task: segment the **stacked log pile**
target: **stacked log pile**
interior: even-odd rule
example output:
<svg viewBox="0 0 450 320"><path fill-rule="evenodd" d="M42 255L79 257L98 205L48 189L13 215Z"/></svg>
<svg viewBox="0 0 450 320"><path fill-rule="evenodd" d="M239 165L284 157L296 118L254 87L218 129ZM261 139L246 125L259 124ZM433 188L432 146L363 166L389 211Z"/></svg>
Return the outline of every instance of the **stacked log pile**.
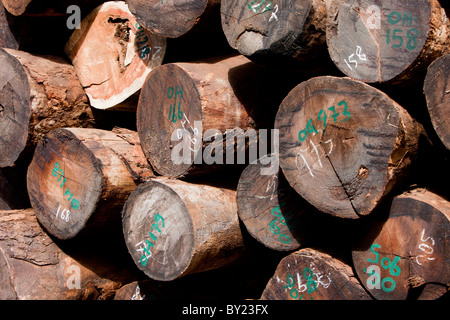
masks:
<svg viewBox="0 0 450 320"><path fill-rule="evenodd" d="M64 300L75 299L116 300L244 299L275 300L430 300L447 298L450 280L448 237L450 229L450 196L447 185L450 150L450 22L445 1L303 0L102 1L98 0L24 1L0 0L0 300Z"/></svg>

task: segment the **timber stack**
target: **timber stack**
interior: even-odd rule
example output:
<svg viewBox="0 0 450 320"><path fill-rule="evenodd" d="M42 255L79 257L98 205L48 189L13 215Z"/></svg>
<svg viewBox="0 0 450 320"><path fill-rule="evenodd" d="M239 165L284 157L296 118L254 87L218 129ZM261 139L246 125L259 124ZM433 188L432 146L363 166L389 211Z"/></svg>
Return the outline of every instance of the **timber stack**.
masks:
<svg viewBox="0 0 450 320"><path fill-rule="evenodd" d="M62 1L0 0L0 299L15 300L228 300L432 300L449 298L450 274L448 238L450 230L450 196L446 182L449 177L450 145L450 27L448 4L438 0L396 0L385 2L370 0L226 0L140 1L66 0Z"/></svg>

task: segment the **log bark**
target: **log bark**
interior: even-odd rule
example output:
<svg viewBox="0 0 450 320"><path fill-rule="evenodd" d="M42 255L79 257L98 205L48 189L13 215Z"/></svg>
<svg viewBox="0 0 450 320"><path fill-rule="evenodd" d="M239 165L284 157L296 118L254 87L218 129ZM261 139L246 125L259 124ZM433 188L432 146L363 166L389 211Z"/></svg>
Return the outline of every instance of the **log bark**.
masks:
<svg viewBox="0 0 450 320"><path fill-rule="evenodd" d="M56 129L46 135L37 147L32 161L28 169L27 180L27 187L31 203L40 222L49 233L60 239L70 239L80 234L121 233L120 213L123 205L132 190L145 179L152 176L153 174L143 154L137 137L137 133L126 130L111 132L97 129L73 128Z"/></svg>
<svg viewBox="0 0 450 320"><path fill-rule="evenodd" d="M370 297L354 275L351 267L329 255L313 249L307 248L295 252L282 259L276 270L274 275L269 281L261 297L262 300L370 300Z"/></svg>
<svg viewBox="0 0 450 320"><path fill-rule="evenodd" d="M312 218L316 212L315 208L299 196L297 192L289 185L284 176L277 163L273 170L269 173L270 167L268 164L270 159L266 156L261 158L255 163L248 165L242 173L240 177L237 192L236 199L239 217L245 226L248 232L257 240L270 249L282 251L289 251L298 249L306 243L307 239L307 234L311 227ZM272 153L271 157L276 157Z"/></svg>
<svg viewBox="0 0 450 320"><path fill-rule="evenodd" d="M321 211L339 217L355 219L369 214L396 186L400 186L418 152L419 140L423 133L423 128L399 105L382 92L364 83L346 78L325 76L311 79L300 84L289 93L280 106L275 122L275 128L279 129L280 141L280 165L290 185L305 199Z"/></svg>
<svg viewBox="0 0 450 320"><path fill-rule="evenodd" d="M90 256L89 264L74 258L63 251L48 235L39 224L32 209L0 211L0 275L2 286L0 286L0 299L5 300L68 300L89 299L108 300L113 298L116 291L130 280L125 272L118 272L114 266L104 264L94 256Z"/></svg>
<svg viewBox="0 0 450 320"><path fill-rule="evenodd" d="M433 127L438 136L446 148L450 151L450 118L448 115L448 111L450 104L450 54L447 54L436 60L429 66L425 80L423 89L426 99L428 110Z"/></svg>
<svg viewBox="0 0 450 320"><path fill-rule="evenodd" d="M166 43L164 38L154 35L139 26L125 3L117 1L111 1L100 5L81 21L80 29L75 29L65 47L65 52L72 62L82 85L89 99L91 106L100 109L109 109L131 111L136 111L137 97L145 79L152 69L161 64L165 53Z"/></svg>
<svg viewBox="0 0 450 320"><path fill-rule="evenodd" d="M0 47L3 48L19 49L19 43L17 35L14 32L16 26L14 22L12 21L10 17L6 12L4 6L0 1Z"/></svg>
<svg viewBox="0 0 450 320"><path fill-rule="evenodd" d="M167 38L177 38L184 35L197 26L202 19L212 19L207 16L214 15L216 20L220 20L218 9L220 5L220 0L187 0L181 1L165 0L167 1L153 0L148 1L140 0L126 0L126 2L139 24L152 33Z"/></svg>
<svg viewBox="0 0 450 320"><path fill-rule="evenodd" d="M242 56L238 55L208 59L196 62L166 64L155 69L148 77L142 90L137 111L137 128L144 152L155 171L164 176L175 177L201 175L214 169L213 164L220 165L228 161L224 160L227 152L221 152L228 130L228 137L242 133L255 134L259 128L272 128L276 110L282 99L297 82L288 77L259 66ZM267 78L277 78L277 83L272 86L270 95L266 94Z"/></svg>
<svg viewBox="0 0 450 320"><path fill-rule="evenodd" d="M331 62L327 52L325 31L326 25L326 1L322 0L290 1L238 0L222 0L221 5L222 29L231 47L237 50L242 54L259 63L271 64L284 62L294 65L294 61L303 61L302 69L308 68L312 69Z"/></svg>
<svg viewBox="0 0 450 320"><path fill-rule="evenodd" d="M448 231L450 227L450 203L438 195L423 189L417 189L404 193L394 198L387 218L377 222L353 249L353 263L357 274L361 282L374 298L381 300L397 300L410 299L415 290L423 289L418 298L423 299L437 298L448 291L450 279L450 268L448 264L449 255L448 242Z"/></svg>
<svg viewBox="0 0 450 320"><path fill-rule="evenodd" d="M198 185L177 180L161 178L148 181L136 188L128 199L123 209L123 232L129 253L136 264L149 278L161 281L170 281L194 273L220 268L236 261L242 254L244 246L236 210L235 191L204 185Z"/></svg>
<svg viewBox="0 0 450 320"><path fill-rule="evenodd" d="M47 133L57 128L64 127L92 127L95 122L86 97L72 66L62 58L52 57L41 57L24 52L10 49L0 49L0 78L2 79L0 101L0 152L0 167L12 166L21 155L32 153L38 141Z"/></svg>
<svg viewBox="0 0 450 320"><path fill-rule="evenodd" d="M345 74L355 79L370 83L382 83L399 84L412 81L425 71L427 66L435 59L449 50L450 36L450 23L443 9L437 0L425 0L415 1L399 0L380 3L372 0L364 0L354 1L347 0L343 1L332 1L328 9L327 30L327 38L329 53L336 66Z"/></svg>

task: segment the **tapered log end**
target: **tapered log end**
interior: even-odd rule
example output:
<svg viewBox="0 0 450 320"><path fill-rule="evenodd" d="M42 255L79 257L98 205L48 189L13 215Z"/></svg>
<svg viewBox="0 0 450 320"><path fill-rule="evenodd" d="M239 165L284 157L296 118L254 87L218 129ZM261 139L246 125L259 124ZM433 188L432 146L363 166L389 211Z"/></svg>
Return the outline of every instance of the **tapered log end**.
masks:
<svg viewBox="0 0 450 320"><path fill-rule="evenodd" d="M31 113L31 105L30 88L27 75L21 63L14 57L1 48L0 50L0 167L8 167L13 165L25 147L27 142L29 124Z"/></svg>

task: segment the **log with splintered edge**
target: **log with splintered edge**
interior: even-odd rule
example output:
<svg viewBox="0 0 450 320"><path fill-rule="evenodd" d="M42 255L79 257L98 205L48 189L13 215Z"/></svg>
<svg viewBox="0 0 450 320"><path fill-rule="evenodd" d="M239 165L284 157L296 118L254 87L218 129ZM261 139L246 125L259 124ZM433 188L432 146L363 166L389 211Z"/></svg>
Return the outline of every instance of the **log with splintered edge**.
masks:
<svg viewBox="0 0 450 320"><path fill-rule="evenodd" d="M435 59L449 50L450 36L450 22L444 10L437 0L421 0L415 1L403 0L387 1L361 0L357 1L349 0L342 1L331 1L328 9L327 28L327 40L329 53L336 66L345 74L355 79L370 83L376 82L398 84L418 78L418 74L425 71L426 67Z"/></svg>
<svg viewBox="0 0 450 320"><path fill-rule="evenodd" d="M160 65L164 56L166 47L166 40L149 32L139 25L124 2L112 1L100 5L81 21L80 29L75 29L65 47L65 52L72 62L89 99L91 106L99 109L135 111L137 104L137 96L149 72L155 67Z"/></svg>
<svg viewBox="0 0 450 320"><path fill-rule="evenodd" d="M325 76L313 78L300 84L289 93L280 106L275 122L275 128L279 129L280 141L280 165L289 184L305 199L321 211L335 216L355 219L369 214L395 187L400 185L418 151L418 143L424 129L399 105L382 92L362 82L346 78Z"/></svg>
<svg viewBox="0 0 450 320"><path fill-rule="evenodd" d="M238 216L236 210L235 191L199 184L188 183L183 181L163 178L149 180L136 188L132 193L124 206L122 215L123 225L123 232L129 253L136 264L149 278L162 281L170 281L194 273L220 268L236 261L241 257L244 247Z"/></svg>
<svg viewBox="0 0 450 320"><path fill-rule="evenodd" d="M62 58L54 57L43 57L11 49L0 49L0 167L11 167L22 154L32 152L38 141L47 133L54 129L62 127L92 127L95 123L90 106L72 65Z"/></svg>
<svg viewBox="0 0 450 320"><path fill-rule="evenodd" d="M256 64L241 55L220 57L187 63L173 63L163 65L153 70L147 78L140 95L137 113L137 128L144 152L155 171L162 175L173 177L200 175L211 171L222 164L231 164L222 147L233 147L226 143L238 135L238 143L245 133L250 138L257 135L257 130L261 128L272 128L276 111L282 99L298 82L292 80L296 76L279 74ZM278 81L267 87L267 80L275 77ZM233 163L250 163L232 159Z"/></svg>
<svg viewBox="0 0 450 320"><path fill-rule="evenodd" d="M308 62L302 66L317 66L317 62L324 65L325 59L329 60L326 44L325 30L326 24L326 4L324 0L304 0L300 1L284 0L221 0L221 6L222 28L231 47L235 48L242 54L253 60L263 63L272 63L282 59L288 59Z"/></svg>
<svg viewBox="0 0 450 320"><path fill-rule="evenodd" d="M281 260L273 276L269 281L261 296L261 300L371 300L370 296L364 289L354 275L351 266L325 253L310 248L306 248L292 253Z"/></svg>
<svg viewBox="0 0 450 320"><path fill-rule="evenodd" d="M0 290L0 300L63 300L96 299L103 300L112 299L116 291L124 284L131 281L137 277L133 272L125 271L112 264L106 264L103 260L90 256L89 262L76 259L61 249L42 228L35 217L33 209L0 211L0 279L1 283ZM84 255L89 250L83 247Z"/></svg>
<svg viewBox="0 0 450 320"><path fill-rule="evenodd" d="M425 80L423 89L426 99L428 109L432 124L438 136L446 148L450 150L450 119L448 114L450 107L450 53L437 59L429 66Z"/></svg>
<svg viewBox="0 0 450 320"><path fill-rule="evenodd" d="M387 219L374 223L370 231L359 243L354 246L352 254L354 267L361 282L374 298L382 300L403 300L415 296L419 299L436 299L442 296L448 291L450 280L448 233L450 229L450 203L440 196L424 189L416 189L394 197ZM414 292L415 287L420 294Z"/></svg>
<svg viewBox="0 0 450 320"><path fill-rule="evenodd" d="M81 233L120 233L120 214L123 204L135 186L153 175L148 163L143 155L136 132L123 129L117 129L111 132L97 129L69 128L55 130L46 135L38 145L27 173L27 187L31 203L40 222L50 234L60 239L70 239Z"/></svg>
<svg viewBox="0 0 450 320"><path fill-rule="evenodd" d="M297 192L290 187L278 165L272 171L268 157L261 157L258 161L247 166L241 174L238 185L236 199L239 217L251 235L260 242L270 249L282 251L288 251L298 249L304 244L306 234L311 226L312 218L316 210L307 202L299 196Z"/></svg>
<svg viewBox="0 0 450 320"><path fill-rule="evenodd" d="M216 19L219 21L220 17L217 9L220 5L220 0L182 0L178 1L166 0L125 0L131 11L136 17L138 23L151 32L158 35L169 38L177 38L184 35L196 27L200 20L208 19L207 15L217 15Z"/></svg>

